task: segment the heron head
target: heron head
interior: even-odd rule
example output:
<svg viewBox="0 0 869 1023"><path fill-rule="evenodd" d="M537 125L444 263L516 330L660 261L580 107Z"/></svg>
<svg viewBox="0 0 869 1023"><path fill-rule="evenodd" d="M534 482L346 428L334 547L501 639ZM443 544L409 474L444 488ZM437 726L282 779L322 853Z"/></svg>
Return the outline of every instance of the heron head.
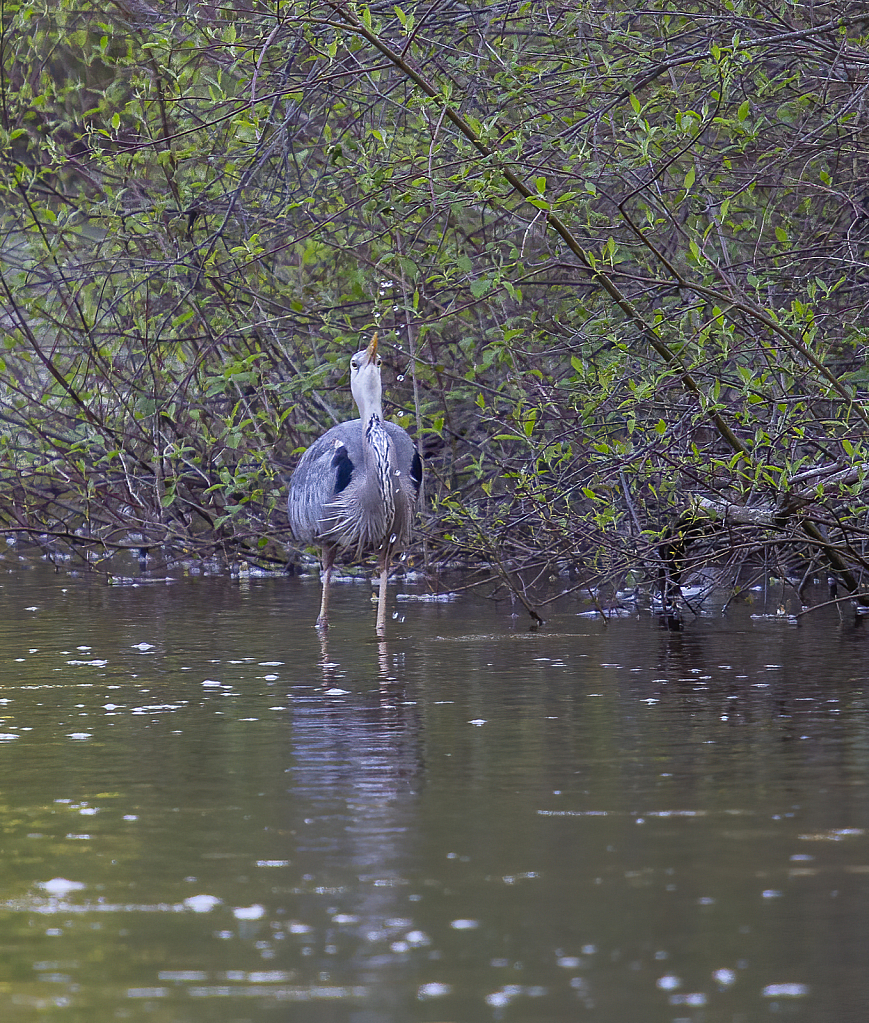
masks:
<svg viewBox="0 0 869 1023"><path fill-rule="evenodd" d="M351 390L362 417L367 418L369 410L376 410L380 416L381 389L380 368L382 361L377 352L378 339L376 333L367 348L358 352L351 358L350 365L351 372L350 376Z"/></svg>
<svg viewBox="0 0 869 1023"><path fill-rule="evenodd" d="M369 345L366 349L360 351L353 356L350 363L351 369L351 378L367 367L374 367L379 370L382 363L381 358L377 355L378 335L375 333Z"/></svg>
<svg viewBox="0 0 869 1023"><path fill-rule="evenodd" d="M379 369L382 361L383 361L377 353L377 334L372 339L372 344L356 353L350 361L350 370L351 376L357 373L366 366L377 366Z"/></svg>

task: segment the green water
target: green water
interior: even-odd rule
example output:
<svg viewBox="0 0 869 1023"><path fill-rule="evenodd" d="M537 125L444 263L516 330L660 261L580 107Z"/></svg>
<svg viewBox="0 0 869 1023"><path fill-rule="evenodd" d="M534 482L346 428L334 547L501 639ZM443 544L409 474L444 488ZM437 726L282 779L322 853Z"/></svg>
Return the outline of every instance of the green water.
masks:
<svg viewBox="0 0 869 1023"><path fill-rule="evenodd" d="M12 553L0 565L0 872L0 1020L302 1021L343 1023L637 1021L863 1020L869 999L868 631L822 615L797 627L750 604L689 622L682 633L667 632L647 615L605 623L580 617L568 599L557 605L544 630L531 634L507 605L468 595L447 604L394 599L387 643L372 642L373 615L367 586L336 586L332 629L324 646L311 626L318 604L317 584L288 579L187 578L119 587L20 565Z"/></svg>

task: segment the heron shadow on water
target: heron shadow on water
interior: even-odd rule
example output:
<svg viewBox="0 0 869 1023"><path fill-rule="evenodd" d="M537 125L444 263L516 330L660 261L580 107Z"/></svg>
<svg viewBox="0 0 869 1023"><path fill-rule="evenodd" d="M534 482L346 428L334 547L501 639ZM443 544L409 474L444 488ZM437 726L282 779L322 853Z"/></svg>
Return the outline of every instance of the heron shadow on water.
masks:
<svg viewBox="0 0 869 1023"><path fill-rule="evenodd" d="M295 539L321 547L322 595L317 627L322 630L328 629L331 573L339 551L356 561L375 553L378 562L379 582L376 635L385 638L386 592L390 561L409 544L422 478L422 463L416 446L404 428L384 420L382 406L381 358L377 355L377 334L366 348L356 353L350 360L350 388L361 417L330 428L305 451L289 482L288 519Z"/></svg>

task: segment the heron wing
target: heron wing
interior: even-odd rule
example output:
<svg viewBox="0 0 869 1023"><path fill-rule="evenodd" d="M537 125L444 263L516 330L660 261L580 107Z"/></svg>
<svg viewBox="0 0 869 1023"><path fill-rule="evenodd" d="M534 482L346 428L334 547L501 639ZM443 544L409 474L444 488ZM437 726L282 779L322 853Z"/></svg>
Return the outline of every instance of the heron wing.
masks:
<svg viewBox="0 0 869 1023"><path fill-rule="evenodd" d="M382 522L378 527L373 480L369 488L366 484L361 420L357 419L333 427L311 445L303 455L290 481L288 500L289 523L296 539L309 543L326 542L351 550L360 558L366 549L377 549L384 539ZM403 428L391 422L385 422L392 450L390 456L391 471L395 474L395 501L394 522L386 525L387 535L397 538L388 546L396 551L406 546L411 536L413 517L422 479L422 464L414 442Z"/></svg>
<svg viewBox="0 0 869 1023"><path fill-rule="evenodd" d="M400 471L403 477L409 478L413 491L413 501L418 496L422 479L422 463L416 445L405 429L393 423L386 421L386 428L394 448L395 467Z"/></svg>
<svg viewBox="0 0 869 1023"><path fill-rule="evenodd" d="M422 463L415 444L407 432L401 427L392 423L385 423L393 447L392 464L395 483L394 497L395 501L394 520L390 534L390 555L403 549L411 540L414 518L422 480Z"/></svg>
<svg viewBox="0 0 869 1023"><path fill-rule="evenodd" d="M346 444L340 443L335 448L331 465L335 472L335 481L334 494L337 495L347 488L353 478L354 464L350 456Z"/></svg>
<svg viewBox="0 0 869 1023"><path fill-rule="evenodd" d="M334 426L314 442L304 453L290 480L288 499L288 516L291 529L296 539L311 543L318 539L320 521L326 505L349 487L363 465L361 441L361 421L357 419Z"/></svg>

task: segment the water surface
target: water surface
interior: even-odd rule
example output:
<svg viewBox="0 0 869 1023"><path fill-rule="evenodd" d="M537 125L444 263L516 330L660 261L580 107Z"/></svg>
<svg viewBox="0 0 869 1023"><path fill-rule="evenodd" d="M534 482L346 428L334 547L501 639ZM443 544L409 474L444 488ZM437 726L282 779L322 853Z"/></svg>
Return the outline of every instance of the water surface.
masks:
<svg viewBox="0 0 869 1023"><path fill-rule="evenodd" d="M368 586L337 586L327 643L311 628L319 597L314 581L190 577L115 586L20 563L12 551L0 565L0 807L3 847L0 895L0 1016L3 1020L318 1021L381 1023L468 1021L750 1021L782 1016L814 1023L863 1019L869 999L869 837L866 625L841 624L832 610L795 624L755 602L689 621L681 633L668 632L647 614L608 622L580 617L572 599L556 604L544 629L532 633L505 603L467 594L450 603L394 599L388 642L375 642Z"/></svg>

